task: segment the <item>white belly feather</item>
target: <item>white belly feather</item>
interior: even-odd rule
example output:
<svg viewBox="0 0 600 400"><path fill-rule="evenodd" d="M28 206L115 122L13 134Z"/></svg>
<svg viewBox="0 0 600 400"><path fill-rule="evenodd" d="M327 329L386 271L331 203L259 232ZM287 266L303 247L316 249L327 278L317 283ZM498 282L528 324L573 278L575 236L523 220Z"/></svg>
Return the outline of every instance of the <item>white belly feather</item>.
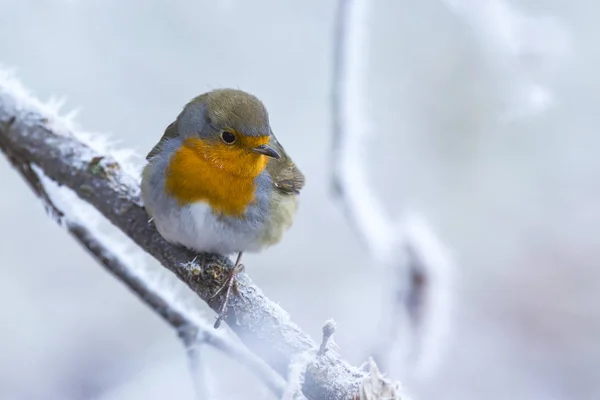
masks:
<svg viewBox="0 0 600 400"><path fill-rule="evenodd" d="M258 226L254 226L250 222L238 221L233 225L225 219L219 217L212 212L208 204L200 201L183 207L174 209L169 213L155 216L155 225L163 237L170 242L176 243L197 251L224 254L230 254L241 251L254 252L261 250L264 246L259 241L259 236Z"/></svg>

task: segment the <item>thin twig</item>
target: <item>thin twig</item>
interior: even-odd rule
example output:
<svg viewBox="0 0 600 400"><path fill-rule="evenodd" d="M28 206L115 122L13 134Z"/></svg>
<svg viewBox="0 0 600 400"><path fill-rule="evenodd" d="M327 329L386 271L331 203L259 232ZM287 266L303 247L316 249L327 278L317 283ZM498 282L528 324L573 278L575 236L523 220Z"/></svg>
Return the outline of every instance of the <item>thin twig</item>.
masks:
<svg viewBox="0 0 600 400"><path fill-rule="evenodd" d="M328 349L328 345L331 338L335 332L336 328L336 324L335 321L330 319L330 320L326 321L322 329L323 336L322 337L322 341L319 350L317 354L321 355L325 354Z"/></svg>

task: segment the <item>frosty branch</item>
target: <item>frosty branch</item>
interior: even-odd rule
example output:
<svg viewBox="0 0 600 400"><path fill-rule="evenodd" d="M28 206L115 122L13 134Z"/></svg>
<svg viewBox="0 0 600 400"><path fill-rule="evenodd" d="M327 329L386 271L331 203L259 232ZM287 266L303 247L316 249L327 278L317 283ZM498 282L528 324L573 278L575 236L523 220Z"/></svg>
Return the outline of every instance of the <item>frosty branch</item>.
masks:
<svg viewBox="0 0 600 400"><path fill-rule="evenodd" d="M228 258L207 254L208 266L203 270L193 261L197 255L166 242L148 221L148 216L140 201L138 180L128 174L111 155L94 150L92 143L86 144L66 122L44 108L43 104L27 94L13 79L0 79L0 148L18 170L33 174L35 166L51 180L70 189L80 198L93 206L115 226L172 272L206 302L220 286L232 264ZM286 376L289 364L301 354L315 354L307 366L301 389L308 399L349 399L358 393L365 374L350 365L333 352L328 352L317 357L318 347L311 338L292 322L286 312L267 298L245 273L239 276L239 296L235 298L225 321L240 338L244 344L282 376ZM189 326L183 315L175 313L159 298L147 293L141 298L172 325ZM144 282L126 281L119 271L119 263L101 248L96 248L98 260L135 291L135 286ZM71 225L70 231L93 254L96 243L79 227ZM223 300L221 296L208 305L217 311ZM27 179L33 188L40 184Z"/></svg>
<svg viewBox="0 0 600 400"><path fill-rule="evenodd" d="M205 344L213 347L241 363L260 378L265 385L274 393L280 397L283 390L283 380L267 365L245 347L235 342L220 331L214 329L199 316L190 314L188 310L178 309L177 305L170 302L167 297L161 293L161 289L152 287L141 277L136 274L94 236L85 226L69 221L64 221L64 224L73 237L103 266L130 289L150 308L177 331L180 338L187 351L191 366L192 378L195 382L200 378L198 348Z"/></svg>
<svg viewBox="0 0 600 400"><path fill-rule="evenodd" d="M373 4L366 0L339 0L334 45L331 106L333 141L331 163L331 181L334 195L340 202L349 221L373 258L394 273L395 286L385 315L382 320L382 333L376 339L374 354L380 363L384 363L397 337L401 319L407 320L411 324L414 333L422 334L438 316L432 305L431 297L436 295L440 288L433 286L438 285L440 269L445 267L446 261L438 256L441 248L427 226L417 218L411 218L404 221L394 221L376 195L368 176L368 170L364 150L369 148L365 141L369 133L368 118L365 114L366 109L364 83L366 63L369 58L365 53L368 32L367 25L368 13ZM425 239L430 246L422 246Z"/></svg>
<svg viewBox="0 0 600 400"><path fill-rule="evenodd" d="M243 346L226 337L223 332L214 330L200 317L180 308L177 303L169 301L161 289L152 285L116 254L84 225L66 216L64 212L56 205L47 192L42 181L27 159L23 158L16 149L9 145L4 136L0 136L0 148L5 154L13 166L33 191L43 203L46 209L53 218L68 231L77 242L89 252L98 263L136 294L145 304L176 330L188 354L192 375L197 391L205 390L201 384L195 384L201 378L198 369L199 362L197 348L204 344L210 345L227 355L237 360L258 376L269 389L279 396L283 394L283 380L266 364ZM10 130L16 119L11 118L3 127Z"/></svg>

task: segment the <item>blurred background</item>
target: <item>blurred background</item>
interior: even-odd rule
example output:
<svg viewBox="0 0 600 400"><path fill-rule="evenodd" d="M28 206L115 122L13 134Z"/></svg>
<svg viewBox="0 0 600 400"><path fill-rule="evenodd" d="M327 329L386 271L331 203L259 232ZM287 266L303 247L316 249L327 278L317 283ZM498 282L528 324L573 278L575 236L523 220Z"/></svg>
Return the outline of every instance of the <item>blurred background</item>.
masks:
<svg viewBox="0 0 600 400"><path fill-rule="evenodd" d="M426 0L417 2L382 0L368 3L364 112L370 130L366 150L372 188L395 217L408 210L420 212L452 254L451 278L445 283L453 301L445 330L434 367L425 375L414 374L404 358L392 359L388 371L416 399L528 399L563 400L600 398L600 170L598 124L600 49L597 45L599 4L593 0L574 1ZM281 244L260 255L248 255L245 264L250 275L272 300L279 303L305 331L319 341L322 322L331 317L339 323L336 338L342 356L359 366L376 340L383 309L386 271L373 262L330 194L328 162L331 138L330 91L336 2L328 0L293 1L109 0L0 0L0 63L16 68L24 84L42 99L65 95L68 109L82 107L77 121L85 130L107 133L138 153L141 160L189 98L222 85L254 92L269 108L273 130L308 178L295 224ZM184 354L175 333L96 263L53 221L5 159L0 156L0 314L0 399L193 399L193 391ZM252 375L210 348L205 353L215 399L271 398ZM185 287L163 277L181 297L191 296ZM143 260L155 275L168 275L153 260ZM212 321L214 314L204 307L206 317Z"/></svg>

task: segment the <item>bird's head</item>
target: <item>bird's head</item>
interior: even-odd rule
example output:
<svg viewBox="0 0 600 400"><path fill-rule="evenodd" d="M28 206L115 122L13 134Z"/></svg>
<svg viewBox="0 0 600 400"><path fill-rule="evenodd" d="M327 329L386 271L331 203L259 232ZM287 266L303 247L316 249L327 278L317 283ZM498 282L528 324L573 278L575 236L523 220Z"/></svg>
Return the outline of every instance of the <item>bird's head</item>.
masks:
<svg viewBox="0 0 600 400"><path fill-rule="evenodd" d="M229 89L217 89L199 96L190 101L184 108L178 117L176 123L177 132L184 141L184 146L191 150L195 155L211 162L215 167L239 176L256 175L262 171L270 158L280 159L280 154L270 146L271 132L267 110L261 101L256 97L241 90Z"/></svg>

